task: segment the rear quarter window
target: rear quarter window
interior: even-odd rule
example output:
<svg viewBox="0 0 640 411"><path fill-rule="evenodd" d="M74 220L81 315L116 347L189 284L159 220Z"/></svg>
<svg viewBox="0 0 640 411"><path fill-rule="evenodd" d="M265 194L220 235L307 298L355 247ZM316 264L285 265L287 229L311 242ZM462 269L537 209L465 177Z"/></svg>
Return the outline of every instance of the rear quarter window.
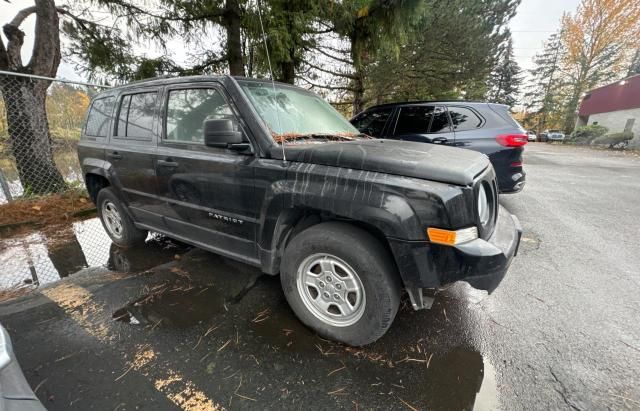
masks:
<svg viewBox="0 0 640 411"><path fill-rule="evenodd" d="M474 111L468 108L464 107L458 107L454 106L448 108L449 114L451 118L451 122L455 131L462 131L473 130L478 128L482 126L483 119L478 116Z"/></svg>
<svg viewBox="0 0 640 411"><path fill-rule="evenodd" d="M85 135L93 137L106 137L108 132L109 126L115 103L115 98L111 96L108 97L98 98L92 102L87 119L85 130Z"/></svg>

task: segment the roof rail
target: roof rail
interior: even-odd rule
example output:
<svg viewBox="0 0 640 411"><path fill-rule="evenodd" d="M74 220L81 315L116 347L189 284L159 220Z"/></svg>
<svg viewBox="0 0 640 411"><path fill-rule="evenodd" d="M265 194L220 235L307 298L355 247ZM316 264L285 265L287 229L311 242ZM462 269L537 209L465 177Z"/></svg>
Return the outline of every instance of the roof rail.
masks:
<svg viewBox="0 0 640 411"><path fill-rule="evenodd" d="M490 103L486 101L476 100L449 99L443 100L418 100L399 102L394 102L379 104L374 105L367 108L367 109L383 107L390 106L407 105L412 104L422 104L453 103Z"/></svg>

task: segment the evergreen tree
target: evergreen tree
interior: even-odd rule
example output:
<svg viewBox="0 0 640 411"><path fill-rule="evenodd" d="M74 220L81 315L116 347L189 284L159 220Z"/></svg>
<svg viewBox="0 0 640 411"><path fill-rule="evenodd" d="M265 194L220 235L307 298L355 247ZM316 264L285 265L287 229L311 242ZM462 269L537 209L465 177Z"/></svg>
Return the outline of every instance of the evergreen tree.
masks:
<svg viewBox="0 0 640 411"><path fill-rule="evenodd" d="M529 80L524 97L526 110L530 113L529 117L535 117L533 124L539 133L545 129L558 127L558 124L548 124L549 116L561 110L562 104L561 100L563 83L562 76L562 59L566 51L562 42L560 33L554 33L545 42L543 51L534 57L534 68L529 71ZM531 123L532 121L525 119L526 122Z"/></svg>
<svg viewBox="0 0 640 411"><path fill-rule="evenodd" d="M376 63L385 50L393 50L397 53L401 43L407 36L408 29L415 20L419 18L424 2L417 0L333 0L324 10L323 18L329 21L340 40L346 41L347 58L337 58L338 66L346 61L351 67L347 69L336 70L323 68L322 73L341 77L347 81L341 85L329 87L350 92L352 96L352 110L353 114L364 110L367 72L368 66ZM335 53L336 47L327 44L326 50Z"/></svg>
<svg viewBox="0 0 640 411"><path fill-rule="evenodd" d="M489 77L489 82L487 98L490 102L505 104L511 107L516 103L518 96L520 85L522 81L520 68L514 57L512 39L509 38L502 49L498 62L494 70Z"/></svg>
<svg viewBox="0 0 640 411"><path fill-rule="evenodd" d="M490 0L480 3L473 0L450 0L445 8L437 0L427 0L422 14L410 28L406 42L400 45L397 54L392 50L384 51L375 62L368 67L367 88L368 99L378 103L392 101L438 99L455 99L463 97L470 99L483 99L486 93L487 78L495 64L498 55L499 45L507 39L510 34L504 29L514 14L519 1L507 0Z"/></svg>

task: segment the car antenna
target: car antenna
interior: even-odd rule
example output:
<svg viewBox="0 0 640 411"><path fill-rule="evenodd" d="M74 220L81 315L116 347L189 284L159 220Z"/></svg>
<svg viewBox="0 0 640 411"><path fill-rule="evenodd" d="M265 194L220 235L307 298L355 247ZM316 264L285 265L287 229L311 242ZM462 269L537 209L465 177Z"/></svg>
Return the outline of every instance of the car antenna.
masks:
<svg viewBox="0 0 640 411"><path fill-rule="evenodd" d="M272 69L269 52L267 45L266 36L263 25L261 14L261 7L260 0L257 0L257 6L259 19L262 35L264 45L268 64L270 77L274 95L275 107L275 112L279 131L282 133L283 131L281 126L279 114L276 88ZM281 139L282 154L283 158L283 162L286 162L285 145L285 139L283 135Z"/></svg>

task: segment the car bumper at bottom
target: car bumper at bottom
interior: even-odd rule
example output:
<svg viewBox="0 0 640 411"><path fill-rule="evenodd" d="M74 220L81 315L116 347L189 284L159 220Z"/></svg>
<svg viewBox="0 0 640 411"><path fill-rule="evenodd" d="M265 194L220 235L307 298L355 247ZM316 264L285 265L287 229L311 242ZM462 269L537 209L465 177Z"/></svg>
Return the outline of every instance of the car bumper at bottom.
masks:
<svg viewBox="0 0 640 411"><path fill-rule="evenodd" d="M457 281L464 281L477 289L493 292L505 276L513 258L517 253L522 233L522 229L518 219L500 205L495 229L491 237L487 239L478 239L462 244L451 246L440 245L422 241L406 241L390 239L390 243L402 278L407 290L414 301L418 294L422 299L422 290L438 288ZM426 308L419 305L414 304L414 308Z"/></svg>
<svg viewBox="0 0 640 411"><path fill-rule="evenodd" d="M46 411L44 407L31 389L25 378L15 357L8 334L4 328L0 324L0 410L13 411Z"/></svg>

